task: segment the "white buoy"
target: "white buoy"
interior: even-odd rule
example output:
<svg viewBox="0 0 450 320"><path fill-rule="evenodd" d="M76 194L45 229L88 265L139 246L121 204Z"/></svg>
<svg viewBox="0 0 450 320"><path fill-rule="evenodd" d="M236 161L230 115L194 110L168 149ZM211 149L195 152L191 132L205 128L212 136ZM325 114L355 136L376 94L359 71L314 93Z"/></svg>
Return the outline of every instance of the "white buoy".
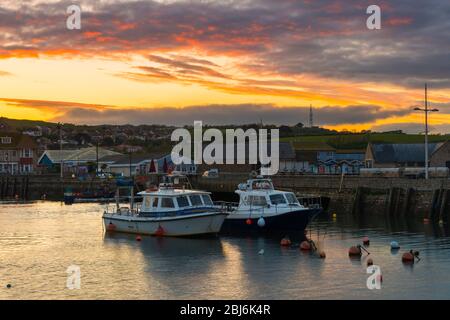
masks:
<svg viewBox="0 0 450 320"><path fill-rule="evenodd" d="M264 227L266 223L265 222L264 218L262 217L260 217L257 222L257 223L259 227Z"/></svg>
<svg viewBox="0 0 450 320"><path fill-rule="evenodd" d="M390 243L391 249L400 249L400 245L397 243L399 242L393 241Z"/></svg>
<svg viewBox="0 0 450 320"><path fill-rule="evenodd" d="M264 249L261 249L258 253L259 255L263 255L264 253Z"/></svg>

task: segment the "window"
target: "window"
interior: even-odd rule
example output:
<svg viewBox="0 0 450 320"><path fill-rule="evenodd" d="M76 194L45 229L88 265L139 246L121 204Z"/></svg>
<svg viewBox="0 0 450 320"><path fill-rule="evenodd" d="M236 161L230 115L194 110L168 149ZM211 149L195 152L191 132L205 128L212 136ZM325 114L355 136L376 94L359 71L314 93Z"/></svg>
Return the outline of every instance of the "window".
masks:
<svg viewBox="0 0 450 320"><path fill-rule="evenodd" d="M297 199L293 193L286 193L285 195L287 200L289 204L298 204L298 200Z"/></svg>
<svg viewBox="0 0 450 320"><path fill-rule="evenodd" d="M286 202L286 201L282 194L277 194L273 195L270 195L270 200L272 204L276 205L281 204L285 204Z"/></svg>
<svg viewBox="0 0 450 320"><path fill-rule="evenodd" d="M202 203L200 195L191 195L190 198L191 202L193 206L200 206L204 203Z"/></svg>
<svg viewBox="0 0 450 320"><path fill-rule="evenodd" d="M212 206L213 204L213 203L209 195L202 195L202 198L205 205L207 205Z"/></svg>
<svg viewBox="0 0 450 320"><path fill-rule="evenodd" d="M186 196L181 196L176 198L177 199L178 207L182 208L184 207L188 207L189 205L188 197Z"/></svg>
<svg viewBox="0 0 450 320"><path fill-rule="evenodd" d="M161 208L175 208L174 203L172 198L162 198L161 201Z"/></svg>
<svg viewBox="0 0 450 320"><path fill-rule="evenodd" d="M28 149L25 149L24 152L24 156L25 158L29 158L32 157L32 150Z"/></svg>
<svg viewBox="0 0 450 320"><path fill-rule="evenodd" d="M157 208L158 207L158 203L159 199L160 198L156 197L152 199L152 206L153 208Z"/></svg>
<svg viewBox="0 0 450 320"><path fill-rule="evenodd" d="M17 152L16 151L12 151L12 157L16 157L17 156Z"/></svg>
<svg viewBox="0 0 450 320"><path fill-rule="evenodd" d="M1 143L4 144L10 144L11 142L11 137L1 137Z"/></svg>
<svg viewBox="0 0 450 320"><path fill-rule="evenodd" d="M266 198L263 196L254 196L250 195L248 199L248 201L249 205L254 206L266 206L267 204Z"/></svg>

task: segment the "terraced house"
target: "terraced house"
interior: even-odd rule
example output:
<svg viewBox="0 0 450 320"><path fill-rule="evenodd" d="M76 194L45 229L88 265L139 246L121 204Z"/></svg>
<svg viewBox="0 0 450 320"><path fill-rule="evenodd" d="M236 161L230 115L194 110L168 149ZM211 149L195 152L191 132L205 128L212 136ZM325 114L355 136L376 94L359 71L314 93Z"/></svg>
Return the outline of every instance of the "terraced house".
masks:
<svg viewBox="0 0 450 320"><path fill-rule="evenodd" d="M32 173L36 170L37 156L37 145L31 137L15 132L0 132L0 174L25 174Z"/></svg>

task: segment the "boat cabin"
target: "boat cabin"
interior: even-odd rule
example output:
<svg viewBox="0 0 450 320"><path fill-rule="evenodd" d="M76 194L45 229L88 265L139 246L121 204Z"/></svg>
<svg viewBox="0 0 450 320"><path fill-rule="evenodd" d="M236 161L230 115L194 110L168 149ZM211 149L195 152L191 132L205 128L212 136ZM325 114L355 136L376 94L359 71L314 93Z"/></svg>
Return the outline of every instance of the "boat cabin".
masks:
<svg viewBox="0 0 450 320"><path fill-rule="evenodd" d="M177 215L198 213L209 210L214 207L213 201L211 200L210 193L202 191L179 189L175 189L167 185L163 185L156 191L146 191L138 193L143 199L140 210L140 215L148 215L163 216L167 215L172 216Z"/></svg>
<svg viewBox="0 0 450 320"><path fill-rule="evenodd" d="M240 197L239 207L265 207L269 208L273 206L278 207L299 207L301 206L297 198L294 193L285 191L275 190L270 179L257 178L248 180L247 183L240 184L239 189L235 191Z"/></svg>

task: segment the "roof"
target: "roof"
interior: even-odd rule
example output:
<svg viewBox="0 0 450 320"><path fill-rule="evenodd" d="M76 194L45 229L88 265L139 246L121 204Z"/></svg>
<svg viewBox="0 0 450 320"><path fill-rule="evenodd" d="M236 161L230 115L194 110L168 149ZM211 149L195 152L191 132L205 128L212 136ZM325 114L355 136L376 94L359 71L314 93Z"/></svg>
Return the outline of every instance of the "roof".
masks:
<svg viewBox="0 0 450 320"><path fill-rule="evenodd" d="M279 158L282 159L295 159L296 157L296 153L294 149L291 144L292 143L284 142L280 142L279 145Z"/></svg>
<svg viewBox="0 0 450 320"><path fill-rule="evenodd" d="M40 161L45 155L54 163L61 163L61 161L68 162L72 161L77 162L83 162L96 161L97 157L97 147L89 147L85 148L73 150L46 150L42 155L39 160ZM98 157L99 159L103 158L107 156L122 155L114 151L109 150L102 148L98 148Z"/></svg>
<svg viewBox="0 0 450 320"><path fill-rule="evenodd" d="M37 144L35 142L31 137L27 135L23 135L22 133L14 132L0 132L0 138L7 137L11 138L11 142L9 143L2 143L1 139L0 141L0 150L5 150L16 149L22 147L22 146L34 148L37 148Z"/></svg>
<svg viewBox="0 0 450 320"><path fill-rule="evenodd" d="M297 141L292 143L295 150L310 151L335 151L336 149L325 142L305 141Z"/></svg>
<svg viewBox="0 0 450 320"><path fill-rule="evenodd" d="M171 154L163 153L152 153L150 154L131 154L131 163L132 165L136 165L144 161L158 160L162 158L170 155ZM112 166L130 165L130 155L121 155L121 156L114 159L113 158L114 164L113 162ZM105 161L103 158L100 160Z"/></svg>
<svg viewBox="0 0 450 320"><path fill-rule="evenodd" d="M138 195L147 196L171 196L173 197L180 196L204 194L211 194L210 192L198 190L178 189L159 189L156 191L143 191L138 193Z"/></svg>
<svg viewBox="0 0 450 320"><path fill-rule="evenodd" d="M370 145L375 161L381 163L409 162L425 162L424 157L425 152L425 148L424 144L370 144ZM429 155L431 156L443 143L429 143L428 146Z"/></svg>

